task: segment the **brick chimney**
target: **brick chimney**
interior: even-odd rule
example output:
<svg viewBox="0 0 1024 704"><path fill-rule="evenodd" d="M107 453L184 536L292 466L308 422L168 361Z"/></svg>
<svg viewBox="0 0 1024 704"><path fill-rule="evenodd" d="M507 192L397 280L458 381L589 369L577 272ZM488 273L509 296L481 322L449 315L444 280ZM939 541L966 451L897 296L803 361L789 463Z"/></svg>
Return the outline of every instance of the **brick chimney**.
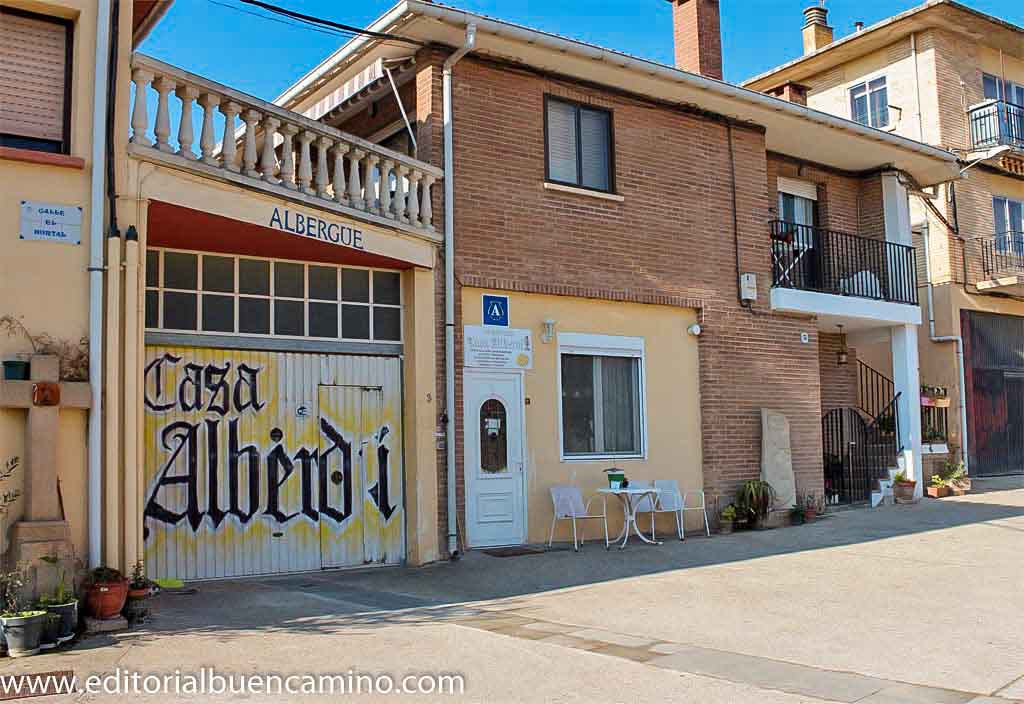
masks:
<svg viewBox="0 0 1024 704"><path fill-rule="evenodd" d="M723 76L719 0L669 0L673 5L673 18L675 53L675 64L678 69L716 79L722 80Z"/></svg>
<svg viewBox="0 0 1024 704"><path fill-rule="evenodd" d="M824 4L824 0L820 0L819 5L809 7L803 11L805 18L805 23L802 29L804 55L810 54L832 43L834 35L832 27L827 24L828 11Z"/></svg>

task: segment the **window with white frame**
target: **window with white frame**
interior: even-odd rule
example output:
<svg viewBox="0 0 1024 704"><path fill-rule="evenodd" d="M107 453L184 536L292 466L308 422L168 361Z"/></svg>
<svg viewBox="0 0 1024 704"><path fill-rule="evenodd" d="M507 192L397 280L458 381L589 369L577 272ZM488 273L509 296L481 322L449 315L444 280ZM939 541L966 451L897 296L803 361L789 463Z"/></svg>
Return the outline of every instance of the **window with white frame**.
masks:
<svg viewBox="0 0 1024 704"><path fill-rule="evenodd" d="M375 269L152 248L146 254L145 326L148 330L361 341L400 342L402 334L401 272Z"/></svg>
<svg viewBox="0 0 1024 704"><path fill-rule="evenodd" d="M984 72L983 77L983 89L985 98L989 99L1002 100L1019 106L1024 107L1024 84L1016 83L1009 80L1002 80L998 77Z"/></svg>
<svg viewBox="0 0 1024 704"><path fill-rule="evenodd" d="M886 78L883 76L857 85L850 89L851 111L851 116L853 120L862 124L877 128L882 128L889 125L889 116Z"/></svg>
<svg viewBox="0 0 1024 704"><path fill-rule="evenodd" d="M644 370L644 344L641 338L565 333L558 335L559 345L559 363L562 458L567 459L586 459L644 457L646 449Z"/></svg>
<svg viewBox="0 0 1024 704"><path fill-rule="evenodd" d="M1017 254L1024 254L1024 202L1000 196L993 196L993 210L995 230L995 241L996 249L1001 252L1007 252L1011 250Z"/></svg>

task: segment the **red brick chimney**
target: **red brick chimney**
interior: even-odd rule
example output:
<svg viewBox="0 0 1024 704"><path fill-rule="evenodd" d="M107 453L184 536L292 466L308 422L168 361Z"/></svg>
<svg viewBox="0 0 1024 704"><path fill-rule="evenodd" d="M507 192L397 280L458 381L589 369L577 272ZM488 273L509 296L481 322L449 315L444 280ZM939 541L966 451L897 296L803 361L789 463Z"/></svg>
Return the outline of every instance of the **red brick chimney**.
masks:
<svg viewBox="0 0 1024 704"><path fill-rule="evenodd" d="M673 5L673 18L675 53L675 64L678 69L720 80L723 75L719 0L669 0Z"/></svg>

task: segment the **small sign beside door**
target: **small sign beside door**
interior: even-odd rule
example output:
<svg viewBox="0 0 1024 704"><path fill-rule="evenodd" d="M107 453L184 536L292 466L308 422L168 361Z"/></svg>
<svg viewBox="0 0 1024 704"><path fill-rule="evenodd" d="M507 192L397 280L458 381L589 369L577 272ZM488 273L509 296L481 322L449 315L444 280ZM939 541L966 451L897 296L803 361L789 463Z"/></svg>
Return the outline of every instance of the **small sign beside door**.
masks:
<svg viewBox="0 0 1024 704"><path fill-rule="evenodd" d="M21 201L19 239L48 241L79 245L81 242L82 206L45 203L33 201Z"/></svg>
<svg viewBox="0 0 1024 704"><path fill-rule="evenodd" d="M527 329L498 328L481 326L464 326L464 366L485 369L532 369L532 344L531 331Z"/></svg>
<svg viewBox="0 0 1024 704"><path fill-rule="evenodd" d="M484 326L509 327L509 301L508 296L485 294L482 297L482 320Z"/></svg>

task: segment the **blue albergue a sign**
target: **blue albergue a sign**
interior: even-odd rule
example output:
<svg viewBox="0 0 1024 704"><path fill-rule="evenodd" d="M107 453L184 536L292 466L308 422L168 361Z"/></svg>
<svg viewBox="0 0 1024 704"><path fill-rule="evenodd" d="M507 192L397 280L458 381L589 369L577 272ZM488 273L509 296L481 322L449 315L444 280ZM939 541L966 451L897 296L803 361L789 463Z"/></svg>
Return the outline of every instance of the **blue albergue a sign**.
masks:
<svg viewBox="0 0 1024 704"><path fill-rule="evenodd" d="M508 296L494 295L485 294L482 298L483 314L482 318L484 326L494 326L509 327L509 305Z"/></svg>

